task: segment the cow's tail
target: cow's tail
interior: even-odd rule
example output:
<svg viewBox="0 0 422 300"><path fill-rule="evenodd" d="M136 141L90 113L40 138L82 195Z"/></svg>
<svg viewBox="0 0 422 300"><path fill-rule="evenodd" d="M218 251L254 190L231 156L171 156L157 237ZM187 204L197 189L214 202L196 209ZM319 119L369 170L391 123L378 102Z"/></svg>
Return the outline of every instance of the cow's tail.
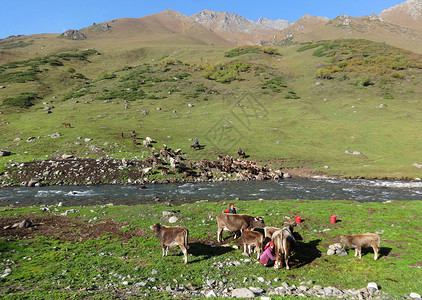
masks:
<svg viewBox="0 0 422 300"><path fill-rule="evenodd" d="M184 245L186 249L189 249L188 242L189 232L187 228L185 231L185 240L184 238L185 242L185 245Z"/></svg>

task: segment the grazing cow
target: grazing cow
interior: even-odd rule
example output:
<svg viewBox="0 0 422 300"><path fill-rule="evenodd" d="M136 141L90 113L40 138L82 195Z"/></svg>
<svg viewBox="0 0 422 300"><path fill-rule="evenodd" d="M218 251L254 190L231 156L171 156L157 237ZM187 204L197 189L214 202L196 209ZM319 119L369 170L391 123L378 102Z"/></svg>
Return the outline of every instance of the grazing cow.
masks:
<svg viewBox="0 0 422 300"><path fill-rule="evenodd" d="M62 126L63 124L66 128L67 127L71 128L71 123L62 123Z"/></svg>
<svg viewBox="0 0 422 300"><path fill-rule="evenodd" d="M288 264L292 250L296 247L296 240L293 234L293 229L296 224L295 221L291 223L285 223L283 229L277 231L273 233L272 238L273 243L274 241L277 262L284 261L287 270L290 269Z"/></svg>
<svg viewBox="0 0 422 300"><path fill-rule="evenodd" d="M238 150L238 156L244 158L246 157L246 155L244 151L240 148Z"/></svg>
<svg viewBox="0 0 422 300"><path fill-rule="evenodd" d="M254 245L255 247L255 252L257 252L257 260L259 260L260 255L262 251L264 238L262 234L260 232L252 230L246 229L241 229L243 248L244 246L244 253L247 253L249 257L251 253L251 246ZM248 251L245 250L248 245Z"/></svg>
<svg viewBox="0 0 422 300"><path fill-rule="evenodd" d="M188 239L188 235L189 233L187 228L181 226L169 227L158 223L150 227L157 235L163 252L162 257L167 256L168 247L172 248L178 245L181 249L184 255L184 263L187 264L187 259Z"/></svg>
<svg viewBox="0 0 422 300"><path fill-rule="evenodd" d="M354 234L349 236L343 235L340 236L340 242L345 245L348 246L353 247L355 250L355 258L358 254L359 255L359 259L361 259L361 248L372 247L374 251L374 260L377 260L378 256L379 249L380 243L380 237L378 234L374 233L366 233L364 234Z"/></svg>
<svg viewBox="0 0 422 300"><path fill-rule="evenodd" d="M150 144L151 143L147 140L143 140L143 145L144 147L148 147Z"/></svg>
<svg viewBox="0 0 422 300"><path fill-rule="evenodd" d="M260 217L253 217L249 215L241 214L237 214L219 213L217 216L217 223L218 227L217 236L217 241L220 242L220 238L222 240L222 233L224 229L228 230L235 233L244 229L253 229L257 227L260 228L264 228L265 226L263 219ZM236 239L236 233L235 236Z"/></svg>

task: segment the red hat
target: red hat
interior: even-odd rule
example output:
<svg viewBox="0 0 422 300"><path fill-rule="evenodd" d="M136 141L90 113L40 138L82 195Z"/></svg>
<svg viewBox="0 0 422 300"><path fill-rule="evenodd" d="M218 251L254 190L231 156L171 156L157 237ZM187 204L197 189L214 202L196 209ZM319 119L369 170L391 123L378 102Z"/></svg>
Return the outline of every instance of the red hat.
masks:
<svg viewBox="0 0 422 300"><path fill-rule="evenodd" d="M271 241L269 241L264 248L265 251L268 247L273 246L274 246L274 243Z"/></svg>

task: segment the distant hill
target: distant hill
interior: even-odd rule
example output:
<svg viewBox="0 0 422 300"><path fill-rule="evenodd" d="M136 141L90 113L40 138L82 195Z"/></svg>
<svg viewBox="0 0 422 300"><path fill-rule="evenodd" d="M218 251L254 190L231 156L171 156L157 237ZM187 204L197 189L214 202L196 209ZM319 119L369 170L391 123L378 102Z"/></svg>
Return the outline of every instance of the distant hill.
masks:
<svg viewBox="0 0 422 300"><path fill-rule="evenodd" d="M384 42L391 45L416 52L422 53L422 0L409 0L399 5L386 9L379 15L356 17L341 15L331 20L325 17L305 15L297 21L291 22L284 20L272 20L262 17L256 22L245 18L235 13L221 12L216 12L206 9L190 16L171 10L167 10L159 13L139 18L124 18L112 20L76 30L70 29L60 34L41 34L26 36L14 36L0 40L0 65L7 62L31 58L35 56L47 55L70 49L81 49L94 48L99 50L110 49L117 51L116 44L126 51L131 51L140 47L158 46L175 47L194 45L225 47L247 45L263 45L267 46L296 44L306 42L335 39L365 39L378 42Z"/></svg>

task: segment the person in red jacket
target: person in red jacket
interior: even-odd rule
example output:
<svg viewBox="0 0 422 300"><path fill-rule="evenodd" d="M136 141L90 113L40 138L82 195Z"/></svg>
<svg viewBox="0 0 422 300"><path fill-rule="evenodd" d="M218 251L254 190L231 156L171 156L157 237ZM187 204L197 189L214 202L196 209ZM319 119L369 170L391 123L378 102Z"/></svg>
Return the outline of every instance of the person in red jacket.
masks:
<svg viewBox="0 0 422 300"><path fill-rule="evenodd" d="M234 206L234 203L230 203L229 208L230 209L225 210L224 213L227 213L236 214L236 210Z"/></svg>
<svg viewBox="0 0 422 300"><path fill-rule="evenodd" d="M264 249L264 251L260 257L260 261L263 265L265 267L273 267L276 260L274 250L274 243L271 241L267 243Z"/></svg>

